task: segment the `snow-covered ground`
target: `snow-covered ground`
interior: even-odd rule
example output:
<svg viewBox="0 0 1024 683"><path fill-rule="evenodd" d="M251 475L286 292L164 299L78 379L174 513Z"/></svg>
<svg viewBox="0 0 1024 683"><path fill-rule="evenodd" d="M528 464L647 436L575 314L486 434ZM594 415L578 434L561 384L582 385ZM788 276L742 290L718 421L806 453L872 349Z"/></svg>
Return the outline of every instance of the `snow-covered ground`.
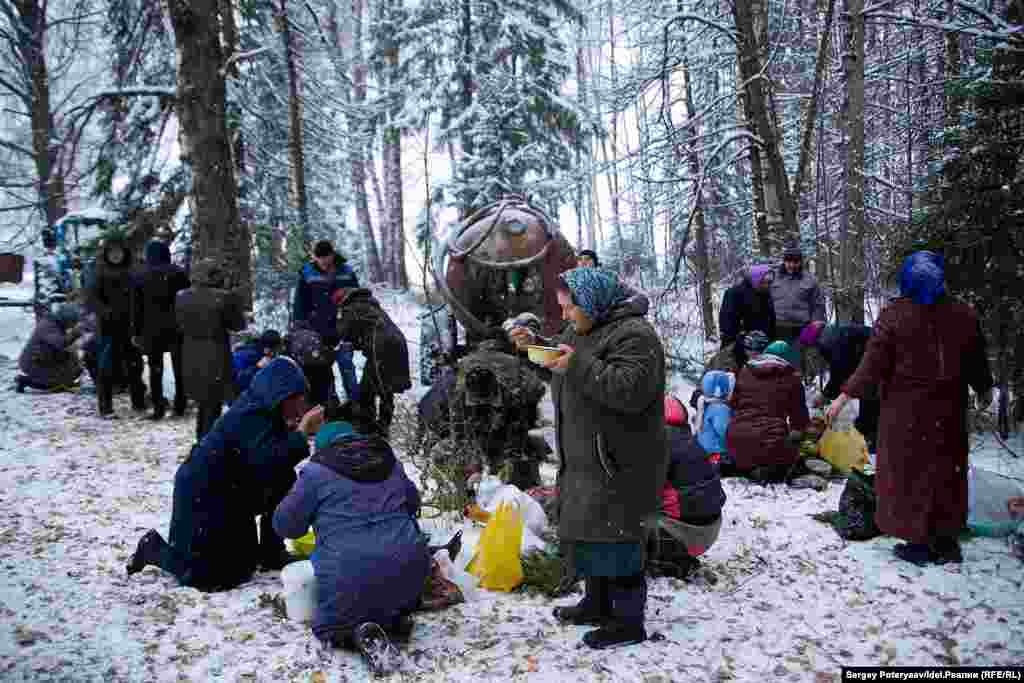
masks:
<svg viewBox="0 0 1024 683"><path fill-rule="evenodd" d="M892 538L849 544L809 515L836 507L842 484L833 482L825 492L762 487L733 479L724 482L729 496L721 538L705 557L705 564L720 580L714 585L659 579L651 582L647 628L665 637L631 648L601 652L577 647L585 628L557 625L548 600L517 594L483 593L480 599L441 612L420 615L398 680L667 681L838 681L841 665L1013 665L1024 661L1024 565L1010 555L1003 540L977 539L964 543L965 564L922 569L891 559ZM323 653L305 626L278 618L263 597L282 591L279 573L266 571L236 590L209 595L181 586L153 567L129 579L124 568L139 536L151 526L166 532L170 514L173 473L191 445L193 416L154 423L134 416L125 396L116 398L117 421L97 419L94 395L13 393L17 355L32 329L29 311L0 309L0 592L0 680L147 681L356 681L368 678L360 659L342 652ZM980 439L971 457L978 465L1017 476L1024 476L1024 462ZM414 358L419 337L416 310L403 296L382 294L384 304L407 333ZM1024 442L1018 434L1008 445L1024 454ZM0 284L0 296L16 294L16 288ZM673 383L684 399L686 384Z"/></svg>

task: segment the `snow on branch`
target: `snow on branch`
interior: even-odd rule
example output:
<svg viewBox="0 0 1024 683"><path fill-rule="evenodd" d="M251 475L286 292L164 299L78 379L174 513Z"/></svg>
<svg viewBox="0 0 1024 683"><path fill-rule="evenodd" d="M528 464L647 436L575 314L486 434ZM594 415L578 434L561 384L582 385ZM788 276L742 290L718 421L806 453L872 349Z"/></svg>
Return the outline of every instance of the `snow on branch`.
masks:
<svg viewBox="0 0 1024 683"><path fill-rule="evenodd" d="M666 30L674 23L683 23L686 21L694 21L716 29L725 34L729 39L738 44L738 38L736 32L728 26L711 20L703 16L694 14L684 13L680 13L672 16L667 19L663 28Z"/></svg>

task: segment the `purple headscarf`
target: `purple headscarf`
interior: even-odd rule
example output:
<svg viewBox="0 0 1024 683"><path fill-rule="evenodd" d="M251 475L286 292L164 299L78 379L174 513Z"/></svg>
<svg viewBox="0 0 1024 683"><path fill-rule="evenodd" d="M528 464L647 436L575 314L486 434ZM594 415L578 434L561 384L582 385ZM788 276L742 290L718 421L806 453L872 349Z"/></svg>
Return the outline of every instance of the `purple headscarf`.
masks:
<svg viewBox="0 0 1024 683"><path fill-rule="evenodd" d="M771 271L772 267L766 264L757 264L750 267L750 277L751 283L754 288L757 288L766 275Z"/></svg>

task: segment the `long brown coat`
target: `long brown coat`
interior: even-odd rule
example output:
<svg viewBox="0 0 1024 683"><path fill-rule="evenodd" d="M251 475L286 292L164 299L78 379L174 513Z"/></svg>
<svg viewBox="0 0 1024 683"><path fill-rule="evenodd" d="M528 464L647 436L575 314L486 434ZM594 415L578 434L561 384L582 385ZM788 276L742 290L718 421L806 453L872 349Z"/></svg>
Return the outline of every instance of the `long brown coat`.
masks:
<svg viewBox="0 0 1024 683"><path fill-rule="evenodd" d="M875 383L880 387L881 403L875 488L879 500L875 520L882 531L915 543L926 543L936 535L956 535L966 523L968 434L966 426L967 386L984 393L993 383L985 348L985 342L975 311L968 305L947 300L931 305L915 304L908 298L897 298L881 312L859 367L841 389L850 396L861 398Z"/></svg>
<svg viewBox="0 0 1024 683"><path fill-rule="evenodd" d="M183 335L182 373L186 393L189 398L201 403L220 402L233 397L234 390L233 386L229 331L244 329L245 321L241 299L235 293L196 284L177 294L175 309L177 324Z"/></svg>
<svg viewBox="0 0 1024 683"><path fill-rule="evenodd" d="M738 470L748 470L758 466L791 465L799 456L798 447L785 445L785 440L790 430L804 430L810 420L799 376L793 366L763 355L760 359L750 361L740 372L730 401L733 411L726 437L728 453L734 458Z"/></svg>
<svg viewBox="0 0 1024 683"><path fill-rule="evenodd" d="M664 421L665 363L663 347L653 327L643 318L649 303L641 294L614 309L610 319L583 336L567 330L558 340L576 348L565 375L553 374L551 387L556 416L556 440L561 463L558 477L560 501L559 535L562 540L592 542L642 542L645 538L654 513L661 507L659 493L666 479L668 447Z"/></svg>

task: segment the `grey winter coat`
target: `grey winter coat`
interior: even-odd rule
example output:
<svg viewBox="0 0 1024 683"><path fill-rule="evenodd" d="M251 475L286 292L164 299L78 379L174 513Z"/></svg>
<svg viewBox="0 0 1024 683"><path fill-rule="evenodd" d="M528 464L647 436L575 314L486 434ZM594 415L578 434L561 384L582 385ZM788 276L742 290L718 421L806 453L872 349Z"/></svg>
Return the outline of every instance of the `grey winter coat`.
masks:
<svg viewBox="0 0 1024 683"><path fill-rule="evenodd" d="M784 265L778 267L771 285L771 292L777 324L788 326L802 326L814 320L826 321L826 312L824 298L815 277L803 269L794 274L786 273Z"/></svg>
<svg viewBox="0 0 1024 683"><path fill-rule="evenodd" d="M44 314L38 321L30 338L19 357L19 369L36 386L46 386L55 387L72 384L79 376L82 368L76 355L71 346L73 338L67 335L63 326L50 314Z"/></svg>
<svg viewBox="0 0 1024 683"><path fill-rule="evenodd" d="M649 530L654 529L668 462L668 446L664 422L665 360L663 347L653 327L644 318L649 304L645 296L638 293L611 310L609 318L584 335L578 335L570 328L557 341L575 347L566 374L553 374L551 387L555 410L556 441L561 463L558 476L560 508L559 536L564 541L603 542L643 542Z"/></svg>
<svg viewBox="0 0 1024 683"><path fill-rule="evenodd" d="M183 381L189 398L202 403L218 403L233 397L232 363L229 332L245 328L245 322L241 299L231 292L197 283L192 287L181 291L176 295L175 313L178 326L183 335Z"/></svg>

